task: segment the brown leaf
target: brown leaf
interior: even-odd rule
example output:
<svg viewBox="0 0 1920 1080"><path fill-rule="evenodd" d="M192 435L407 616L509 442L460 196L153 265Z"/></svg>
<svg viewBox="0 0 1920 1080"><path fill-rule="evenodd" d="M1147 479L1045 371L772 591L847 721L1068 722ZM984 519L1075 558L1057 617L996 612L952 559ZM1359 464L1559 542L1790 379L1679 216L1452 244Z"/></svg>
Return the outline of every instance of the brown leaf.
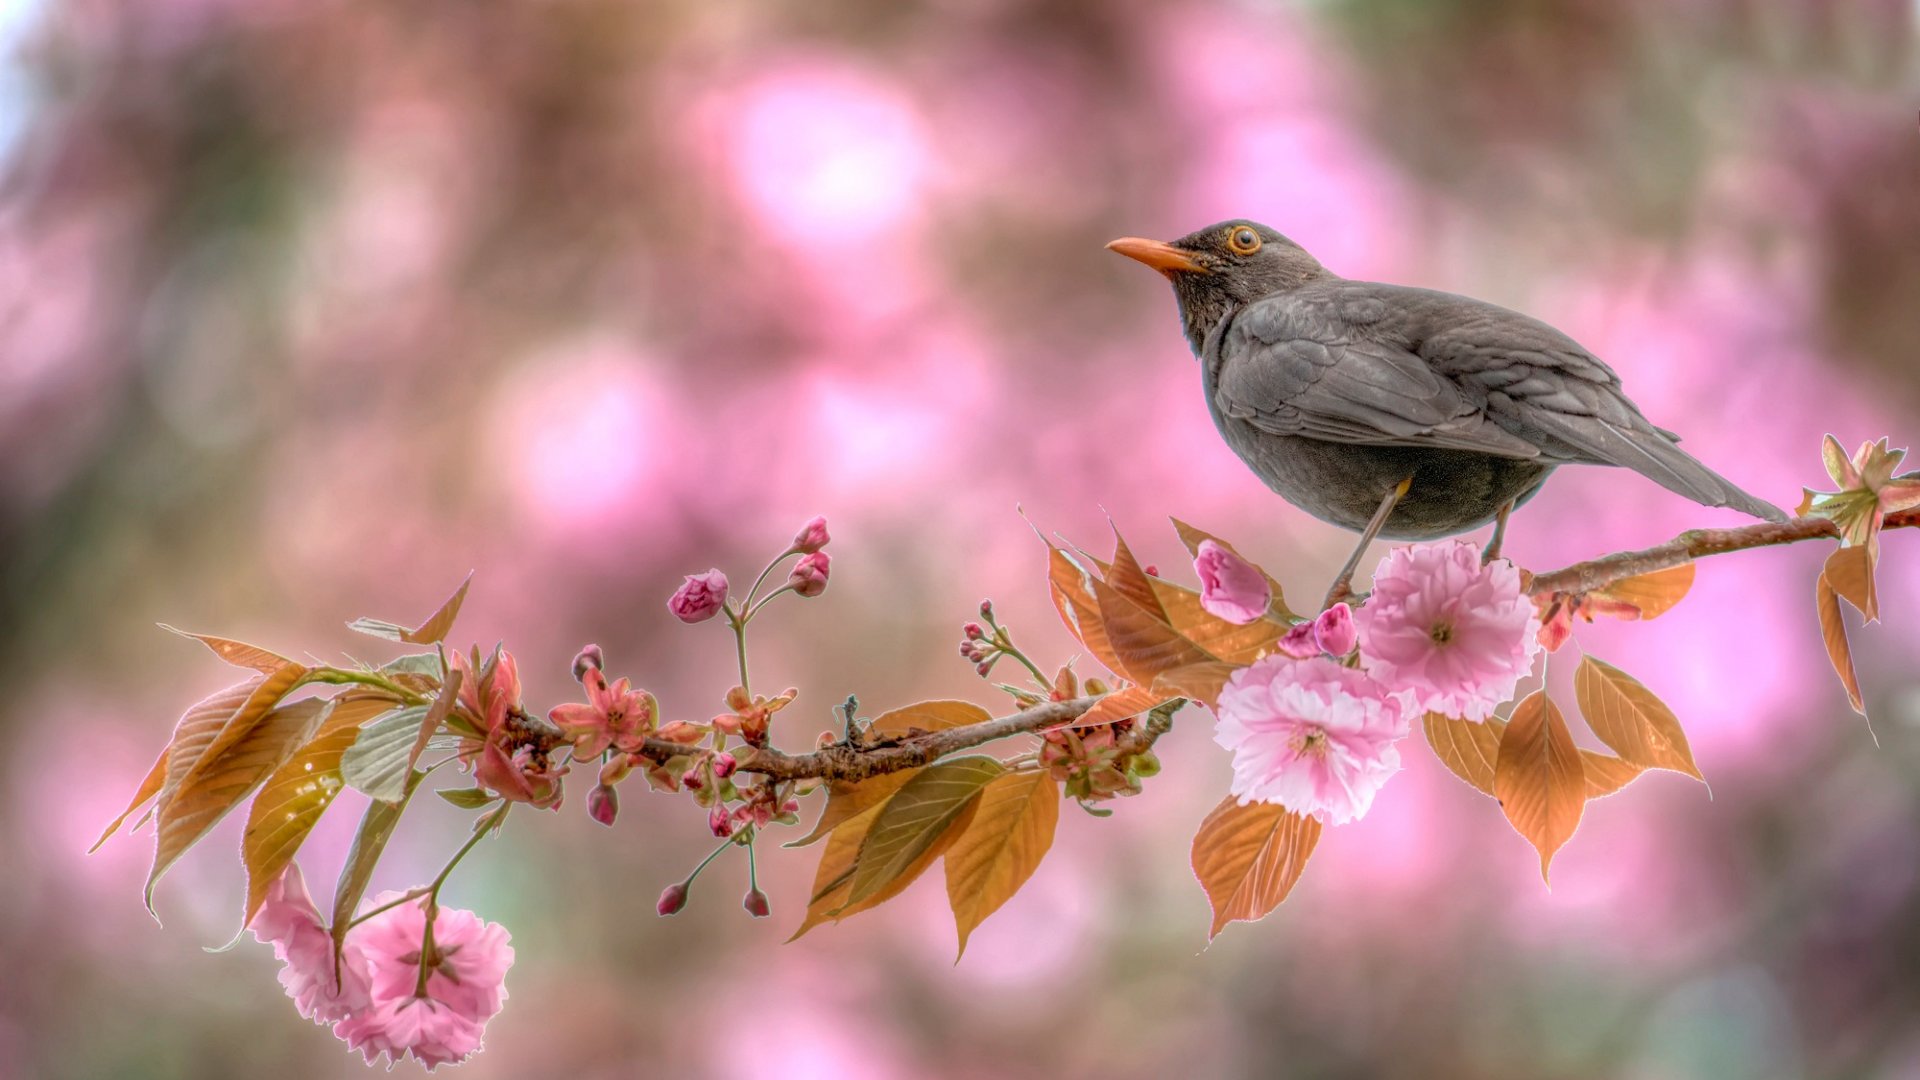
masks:
<svg viewBox="0 0 1920 1080"><path fill-rule="evenodd" d="M1574 834L1584 809L1587 788L1582 760L1560 711L1544 693L1536 691L1516 705L1502 738L1496 762L1495 792L1511 825L1540 853L1543 880L1547 880L1552 855Z"/></svg>
<svg viewBox="0 0 1920 1080"><path fill-rule="evenodd" d="M1492 797L1495 793L1496 767L1502 735L1506 728L1506 721L1493 716L1481 723L1427 712L1423 722L1423 728L1430 747L1444 766L1472 787Z"/></svg>
<svg viewBox="0 0 1920 1080"><path fill-rule="evenodd" d="M1696 564L1689 562L1677 567L1623 579L1594 592L1593 596L1632 605L1639 611L1640 620L1651 620L1668 611L1686 596L1695 580Z"/></svg>
<svg viewBox="0 0 1920 1080"><path fill-rule="evenodd" d="M1860 715L1866 714L1839 602L1839 595L1824 570L1816 582L1816 602L1824 640L1831 663L1846 689L1850 705Z"/></svg>
<svg viewBox="0 0 1920 1080"><path fill-rule="evenodd" d="M209 750L177 789L163 791L156 812L156 855L145 889L146 904L151 912L153 888L163 873L310 737L328 703L324 699L312 698L269 709L258 722L248 725L245 736L213 756Z"/></svg>
<svg viewBox="0 0 1920 1080"><path fill-rule="evenodd" d="M1224 661L1240 665L1249 664L1271 652L1288 628L1271 619L1263 618L1244 625L1236 625L1205 611L1201 606L1198 592L1158 579L1150 579L1161 609L1172 628L1202 649Z"/></svg>
<svg viewBox="0 0 1920 1080"><path fill-rule="evenodd" d="M182 636L199 641L212 650L219 658L232 665L255 670L265 674L270 674L293 662L288 659L263 648L246 643L214 636L188 632L163 623L161 628Z"/></svg>
<svg viewBox="0 0 1920 1080"><path fill-rule="evenodd" d="M1154 679L1153 690L1167 695L1167 699L1178 696L1202 702L1210 708L1216 708L1218 697L1234 672L1245 666L1216 660L1203 662L1163 672Z"/></svg>
<svg viewBox="0 0 1920 1080"><path fill-rule="evenodd" d="M984 708L971 702L960 700L934 700L920 702L889 711L872 720L869 730L876 735L904 735L916 728L929 732L991 721L994 717Z"/></svg>
<svg viewBox="0 0 1920 1080"><path fill-rule="evenodd" d="M1577 703L1591 730L1625 762L1644 768L1667 768L1703 780L1677 717L1652 691L1622 671L1588 654L1574 673Z"/></svg>
<svg viewBox="0 0 1920 1080"><path fill-rule="evenodd" d="M1130 686L1109 693L1086 712L1071 720L1054 726L1051 730L1078 729L1099 726L1137 715L1161 704L1177 695L1135 686Z"/></svg>
<svg viewBox="0 0 1920 1080"><path fill-rule="evenodd" d="M1115 674L1124 675L1124 670L1106 637L1098 606L1088 585L1089 576L1063 551L1050 545L1050 582L1055 605L1068 629L1097 660Z"/></svg>
<svg viewBox="0 0 1920 1080"><path fill-rule="evenodd" d="M1217 659L1199 648L1154 616L1128 600L1104 582L1091 580L1107 642L1124 669L1121 673L1135 683L1149 686L1160 673L1189 665Z"/></svg>
<svg viewBox="0 0 1920 1080"><path fill-rule="evenodd" d="M1826 560L1824 574L1834 591L1861 612L1867 622L1877 621L1877 585L1871 551L1866 546L1838 547Z"/></svg>
<svg viewBox="0 0 1920 1080"><path fill-rule="evenodd" d="M790 848L808 846L835 831L840 825L881 804L917 773L919 769L905 769L877 775L855 783L832 781L827 785L827 801L815 826L805 837L782 845Z"/></svg>
<svg viewBox="0 0 1920 1080"><path fill-rule="evenodd" d="M163 750L124 811L106 829L90 851L96 850L108 840L123 822L151 798L166 790L169 777L181 774L211 741L235 710L245 703L262 681L262 677L257 676L246 682L224 689L189 708L177 723L167 748Z"/></svg>
<svg viewBox="0 0 1920 1080"><path fill-rule="evenodd" d="M445 638L463 605L473 574L468 577L448 600L431 616L417 628L411 629L382 620L363 618L348 624L351 629L389 640L422 645L437 644Z"/></svg>
<svg viewBox="0 0 1920 1080"><path fill-rule="evenodd" d="M1586 784L1585 796L1589 801L1615 793L1646 771L1641 767L1624 761L1619 758L1583 748L1580 752Z"/></svg>
<svg viewBox="0 0 1920 1080"><path fill-rule="evenodd" d="M1200 542L1211 540L1250 564L1259 567L1236 550L1227 541L1174 518L1170 518L1190 556L1197 558ZM1299 616L1289 610L1284 601L1282 588L1279 582L1269 574L1262 570L1269 584L1272 596L1269 612L1279 615L1284 623L1298 621Z"/></svg>
<svg viewBox="0 0 1920 1080"><path fill-rule="evenodd" d="M92 854L109 840L125 820L160 791L164 783L171 748L164 748L136 791L125 810L109 824L87 854Z"/></svg>
<svg viewBox="0 0 1920 1080"><path fill-rule="evenodd" d="M871 909L896 897L922 875L970 826L979 801L969 801L964 811L901 873L885 886L863 901L849 903L853 874L868 832L885 806L878 803L845 822L834 830L822 854L805 919L788 940L793 941L821 922L841 920Z"/></svg>
<svg viewBox="0 0 1920 1080"><path fill-rule="evenodd" d="M168 779L159 796L159 810L163 814L171 794L196 782L204 771L219 765L225 754L248 735L286 695L299 685L308 671L301 664L293 663L261 676L252 686L252 693L203 744L196 740L197 752L186 752L177 738L169 762Z"/></svg>
<svg viewBox="0 0 1920 1080"><path fill-rule="evenodd" d="M959 955L963 955L970 933L1025 885L1050 848L1058 819L1060 800L1059 786L1046 771L1009 773L990 782L982 791L971 823L945 853L946 885L959 939Z"/></svg>
<svg viewBox="0 0 1920 1080"><path fill-rule="evenodd" d="M1161 609L1153 584L1133 555L1116 528L1114 528L1115 555L1106 572L1106 582L1119 594L1156 619L1166 622L1166 614Z"/></svg>
<svg viewBox="0 0 1920 1080"><path fill-rule="evenodd" d="M940 761L923 769L889 798L866 835L852 877L848 901L854 904L869 898L908 871L960 815L975 803L984 787L1006 771L997 759L980 754Z"/></svg>
<svg viewBox="0 0 1920 1080"><path fill-rule="evenodd" d="M1208 939L1212 940L1230 921L1254 921L1266 916L1285 899L1299 878L1320 837L1321 825L1317 819L1293 813L1274 803L1253 803L1242 806L1230 795L1209 814L1194 837L1191 855L1192 869L1209 898L1214 913Z"/></svg>
<svg viewBox="0 0 1920 1080"><path fill-rule="evenodd" d="M419 729L407 760L409 769L413 768L425 752L429 743L456 703L461 689L464 676L462 672L456 669L448 672L444 685L434 700Z"/></svg>
<svg viewBox="0 0 1920 1080"><path fill-rule="evenodd" d="M409 784L403 797L398 804L374 800L370 802L356 833L336 886L330 931L335 944L336 962L355 910L364 894L379 859L417 785L417 781Z"/></svg>
<svg viewBox="0 0 1920 1080"><path fill-rule="evenodd" d="M250 923L268 891L344 784L340 776L340 756L351 746L361 724L393 707L395 700L381 697L343 697L336 699L313 739L299 749L267 779L251 806L242 844L243 861L249 877L248 899L243 926Z"/></svg>

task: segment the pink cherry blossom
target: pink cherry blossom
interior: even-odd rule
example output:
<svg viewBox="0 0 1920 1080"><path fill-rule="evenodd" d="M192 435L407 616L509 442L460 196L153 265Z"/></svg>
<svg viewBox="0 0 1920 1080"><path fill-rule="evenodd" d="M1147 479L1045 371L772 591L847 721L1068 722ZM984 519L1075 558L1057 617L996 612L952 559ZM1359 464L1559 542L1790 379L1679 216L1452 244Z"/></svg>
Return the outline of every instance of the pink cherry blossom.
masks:
<svg viewBox="0 0 1920 1080"><path fill-rule="evenodd" d="M801 527L792 542L790 550L797 553L810 554L818 551L829 543L830 539L827 529L827 523L824 516L816 516Z"/></svg>
<svg viewBox="0 0 1920 1080"><path fill-rule="evenodd" d="M1342 658L1352 653L1357 646L1358 637L1351 607L1345 603L1339 603L1321 613L1313 623L1315 638L1320 649L1333 657Z"/></svg>
<svg viewBox="0 0 1920 1080"><path fill-rule="evenodd" d="M729 583L724 573L716 568L702 574L687 576L682 585L670 599L668 605L671 612L682 621L690 624L705 621L720 611L727 598Z"/></svg>
<svg viewBox="0 0 1920 1080"><path fill-rule="evenodd" d="M1412 691L1416 708L1475 721L1485 720L1499 704L1511 698L1519 680L1530 672L1538 647L1539 618L1512 564L1500 559L1482 566L1477 546L1458 540L1393 550L1376 568L1371 597L1357 614L1362 667L1389 687Z"/></svg>
<svg viewBox="0 0 1920 1080"><path fill-rule="evenodd" d="M371 1008L370 987L366 960L356 940L349 938L344 946L336 984L333 944L327 928L307 891L298 865L291 862L270 887L250 927L258 941L272 943L276 957L285 963L278 978L301 1015L322 1024L331 1023Z"/></svg>
<svg viewBox="0 0 1920 1080"><path fill-rule="evenodd" d="M452 654L451 666L463 674L458 707L470 731L462 736L459 752L460 761L472 769L478 782L509 800L525 802L542 809L558 808L563 798L562 778L568 770L564 765L556 766L545 753L527 744L525 726L510 722L517 717L524 718L516 661L509 652L498 651L475 673L471 659L455 650Z"/></svg>
<svg viewBox="0 0 1920 1080"><path fill-rule="evenodd" d="M505 998L504 975L515 959L507 931L464 910L439 908L433 923L431 954L424 958L429 973L423 988L420 981L427 920L422 901L396 904L356 927L349 939L357 941L366 959L371 980L372 1007L344 1019L334 1032L371 1062L384 1053L392 1064L410 1054L429 1069L464 1059L479 1049L485 1024L500 1011ZM390 891L373 899L375 908L404 896Z"/></svg>
<svg viewBox="0 0 1920 1080"><path fill-rule="evenodd" d="M1323 656L1298 661L1273 654L1234 674L1218 698L1216 741L1233 752L1233 779L1229 790L1243 802L1269 801L1337 826L1361 818L1367 811L1377 791L1401 765L1395 742L1409 732L1407 695L1394 693L1360 671L1343 666Z"/></svg>
<svg viewBox="0 0 1920 1080"><path fill-rule="evenodd" d="M1194 566L1201 583L1201 607L1212 615L1236 624L1248 624L1265 615L1271 601L1271 586L1259 569L1213 540L1204 540L1199 545Z"/></svg>
<svg viewBox="0 0 1920 1080"><path fill-rule="evenodd" d="M830 567L830 556L823 551L817 551L803 556L793 569L786 584L801 597L815 597L823 593L827 586Z"/></svg>
<svg viewBox="0 0 1920 1080"><path fill-rule="evenodd" d="M631 689L625 677L610 686L601 670L592 666L581 670L581 682L588 695L588 703L564 703L550 710L549 719L573 742L575 759L597 757L612 745L626 751L638 750L653 727L657 710L654 698L644 691Z"/></svg>

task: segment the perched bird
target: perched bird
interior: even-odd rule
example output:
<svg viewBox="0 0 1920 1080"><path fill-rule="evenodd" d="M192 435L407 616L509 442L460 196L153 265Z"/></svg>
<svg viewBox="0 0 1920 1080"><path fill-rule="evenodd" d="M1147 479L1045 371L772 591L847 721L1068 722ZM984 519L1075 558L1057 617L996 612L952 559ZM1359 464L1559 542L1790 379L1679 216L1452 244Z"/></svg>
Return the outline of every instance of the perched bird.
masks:
<svg viewBox="0 0 1920 1080"><path fill-rule="evenodd" d="M1677 446L1677 436L1650 423L1623 393L1618 375L1565 334L1534 318L1482 301L1438 291L1342 279L1285 236L1254 222L1237 220L1213 225L1170 243L1134 238L1115 240L1107 247L1162 272L1174 286L1189 344L1200 361L1207 405L1225 440L1269 487L1296 506L1328 522L1363 533L1361 549L1376 535L1403 540L1435 539L1498 521L1537 492L1556 465L1621 465L1703 505L1729 507L1772 521L1787 520L1781 510L1742 491Z"/></svg>

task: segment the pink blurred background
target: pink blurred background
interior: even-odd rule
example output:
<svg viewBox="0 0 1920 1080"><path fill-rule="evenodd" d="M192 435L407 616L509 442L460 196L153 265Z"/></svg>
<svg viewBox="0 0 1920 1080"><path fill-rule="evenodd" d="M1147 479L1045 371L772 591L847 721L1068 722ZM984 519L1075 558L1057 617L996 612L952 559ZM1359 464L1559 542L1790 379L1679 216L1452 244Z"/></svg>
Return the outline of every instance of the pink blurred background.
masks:
<svg viewBox="0 0 1920 1080"><path fill-rule="evenodd" d="M757 681L803 689L775 730L804 748L850 692L872 712L929 696L997 702L955 653L959 625L986 594L1045 663L1073 653L1047 603L1036 525L1099 548L1111 515L1146 561L1180 564L1170 513L1231 537L1300 596L1318 595L1349 540L1271 497L1215 438L1164 282L1100 246L1248 215L1287 232L1338 273L1464 291L1550 319L1613 363L1644 410L1731 479L1785 506L1822 482L1816 440L1920 436L1920 82L1914 9L1900 0L1175 2L738 3L7 0L0 4L0 658L9 749L0 814L0 1075L63 1077L362 1076L366 1070L280 996L264 946L206 955L235 933L242 894L235 818L161 883L158 925L139 908L148 837L82 853L138 780L180 709L231 675L157 620L301 654L383 656L346 619L420 619L470 570L478 572L458 641L508 640L539 708L573 694L567 659L589 640L679 717L710 716L731 680L728 634L672 622L663 603L681 575L720 565L740 581L814 512L833 522L834 584L822 600L778 605L754 631ZM1187 838L1225 786L1226 764L1197 708L1161 743L1167 771L1104 822L1067 809L1052 857L953 964L953 932L937 874L882 910L781 946L805 907L813 852L765 857L775 917L743 915L744 866L721 862L672 921L650 909L709 843L694 806L632 790L613 831L587 821L578 786L559 814L522 814L457 872L446 899L508 925L518 951L509 1006L461 1077L918 1078L1347 1077L1920 1077L1920 688L1913 657L1920 550L1890 534L1882 588L1889 623L1856 637L1877 747L1825 666L1810 601L1816 545L1706 561L1689 602L1654 624L1582 628L1580 645L1638 675L1679 711L1713 790L1661 773L1595 805L1544 890L1531 849L1417 743L1365 822L1329 834L1300 889L1276 915L1205 946L1206 902L1187 870ZM1517 518L1508 551L1537 570L1739 517L1698 508L1633 475L1570 468ZM463 815L434 803L409 817L374 888L425 879L464 832ZM331 881L358 813L335 808L302 855L310 880ZM1549 676L1569 704L1570 651Z"/></svg>

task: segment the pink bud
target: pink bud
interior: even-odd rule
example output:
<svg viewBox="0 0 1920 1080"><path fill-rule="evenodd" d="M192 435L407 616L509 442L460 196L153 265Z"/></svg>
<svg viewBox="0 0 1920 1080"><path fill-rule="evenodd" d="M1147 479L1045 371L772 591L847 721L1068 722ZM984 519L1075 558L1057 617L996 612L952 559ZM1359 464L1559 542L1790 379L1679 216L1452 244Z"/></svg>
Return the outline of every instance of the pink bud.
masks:
<svg viewBox="0 0 1920 1080"><path fill-rule="evenodd" d="M670 886L661 893L656 905L657 914L661 916L674 915L684 908L688 899L689 889L685 883L677 883Z"/></svg>
<svg viewBox="0 0 1920 1080"><path fill-rule="evenodd" d="M1148 564L1143 567L1143 571L1147 576L1158 577L1159 573L1157 566L1153 564Z"/></svg>
<svg viewBox="0 0 1920 1080"><path fill-rule="evenodd" d="M796 535L790 549L795 552L810 554L818 551L829 543L829 538L826 520L824 516L816 516L805 524Z"/></svg>
<svg viewBox="0 0 1920 1080"><path fill-rule="evenodd" d="M765 893L754 886L745 896L743 900L743 908L755 918L764 918L770 916L770 906Z"/></svg>
<svg viewBox="0 0 1920 1080"><path fill-rule="evenodd" d="M783 813L790 813L799 811L799 804L797 799L788 799L781 808Z"/></svg>
<svg viewBox="0 0 1920 1080"><path fill-rule="evenodd" d="M1352 654L1358 643L1357 630L1350 605L1341 602L1322 613L1314 622L1314 631L1319 648L1338 659Z"/></svg>
<svg viewBox="0 0 1920 1080"><path fill-rule="evenodd" d="M993 665L993 660L987 660L976 665L976 671L979 676L984 678L990 675Z"/></svg>
<svg viewBox="0 0 1920 1080"><path fill-rule="evenodd" d="M720 611L726 600L729 586L726 576L716 568L702 574L687 576L683 584L674 594L668 604L670 611L683 622L694 623L705 621Z"/></svg>
<svg viewBox="0 0 1920 1080"><path fill-rule="evenodd" d="M682 784L687 790L698 791L705 786L698 767L686 770L681 779Z"/></svg>
<svg viewBox="0 0 1920 1080"><path fill-rule="evenodd" d="M810 598L821 595L826 589L829 574L830 556L823 551L816 551L802 557L792 571L787 583L799 596Z"/></svg>
<svg viewBox="0 0 1920 1080"><path fill-rule="evenodd" d="M709 820L710 829L714 836L721 838L730 837L734 831L733 822L725 806L716 806L710 811Z"/></svg>
<svg viewBox="0 0 1920 1080"><path fill-rule="evenodd" d="M722 751L715 754L713 758L713 771L718 778L729 778L735 771L737 767L737 759L730 753Z"/></svg>
<svg viewBox="0 0 1920 1080"><path fill-rule="evenodd" d="M979 609L981 617L991 623L993 617L991 599L983 599L980 605Z"/></svg>
<svg viewBox="0 0 1920 1080"><path fill-rule="evenodd" d="M1294 625L1277 643L1277 649L1285 655L1295 659L1305 659L1319 654L1321 650L1315 631L1315 622L1311 620Z"/></svg>
<svg viewBox="0 0 1920 1080"><path fill-rule="evenodd" d="M963 626L963 632L968 641L977 641L982 640L987 636L984 629L979 623L969 622Z"/></svg>
<svg viewBox="0 0 1920 1080"><path fill-rule="evenodd" d="M1201 541L1194 565L1201 582L1201 607L1209 613L1229 622L1245 625L1261 618L1266 612L1271 601L1271 587L1259 569L1212 540Z"/></svg>
<svg viewBox="0 0 1920 1080"><path fill-rule="evenodd" d="M590 817L601 824L609 827L613 825L618 811L618 796L615 788L602 784L595 787L591 790L587 799L587 807Z"/></svg>
<svg viewBox="0 0 1920 1080"><path fill-rule="evenodd" d="M576 681L584 681L588 670L600 670L603 666L603 652L597 644L589 644L580 651L573 660L572 670Z"/></svg>

